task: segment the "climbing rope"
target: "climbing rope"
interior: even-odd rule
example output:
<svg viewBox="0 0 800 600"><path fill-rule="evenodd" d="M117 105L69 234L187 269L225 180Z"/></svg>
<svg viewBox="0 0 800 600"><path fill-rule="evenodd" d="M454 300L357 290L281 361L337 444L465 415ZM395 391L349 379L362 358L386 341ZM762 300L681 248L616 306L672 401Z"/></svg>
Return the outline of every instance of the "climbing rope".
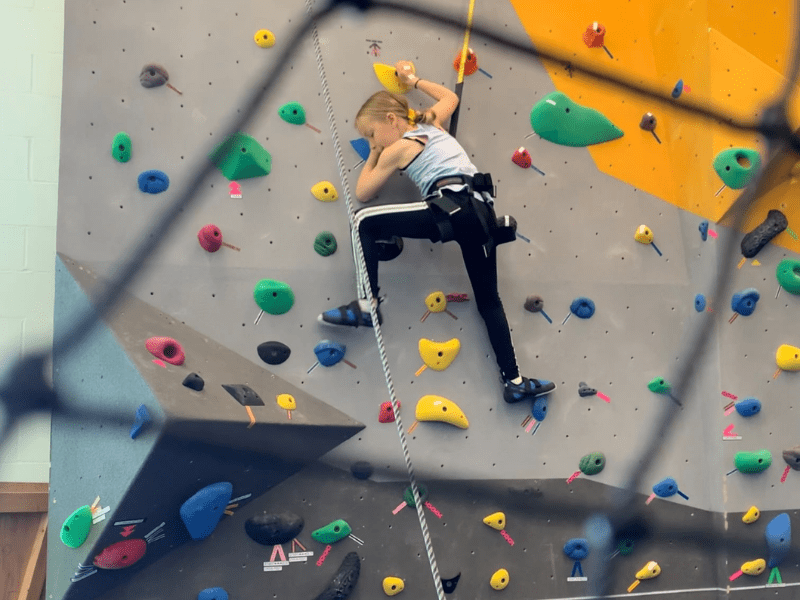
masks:
<svg viewBox="0 0 800 600"><path fill-rule="evenodd" d="M364 285L370 305L370 312L383 371L395 418L396 427L400 442L427 555L438 599L446 600L427 523L417 484L397 398L395 391L377 312L377 305L370 285ZM356 266L363 281L369 282L360 238L355 223L355 214L343 156L320 47L316 23L311 28L314 49L327 116L330 125L331 135L350 225L351 235L355 250ZM307 14L312 15L313 0L306 0Z"/></svg>

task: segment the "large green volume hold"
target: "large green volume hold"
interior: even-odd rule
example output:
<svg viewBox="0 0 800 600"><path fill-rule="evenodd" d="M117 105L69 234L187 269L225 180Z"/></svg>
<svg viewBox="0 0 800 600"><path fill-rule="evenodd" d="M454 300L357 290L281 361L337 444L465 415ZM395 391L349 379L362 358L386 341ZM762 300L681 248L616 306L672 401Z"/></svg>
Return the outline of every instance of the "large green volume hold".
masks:
<svg viewBox="0 0 800 600"><path fill-rule="evenodd" d="M277 315L283 314L289 311L293 305L294 301L294 294L290 286L283 282L268 279L264 279L259 281L254 290L254 300L261 310L270 314Z"/></svg>
<svg viewBox="0 0 800 600"><path fill-rule="evenodd" d="M781 261L776 268L776 276L780 285L789 292L793 294L800 294L800 261L788 258Z"/></svg>
<svg viewBox="0 0 800 600"><path fill-rule="evenodd" d="M327 544L332 544L348 536L353 531L346 521L340 519L334 521L328 525L314 531L311 535L313 539L319 542Z"/></svg>
<svg viewBox="0 0 800 600"><path fill-rule="evenodd" d="M554 143L569 146L586 146L616 139L623 136L624 132L618 128L608 119L595 109L584 107L577 104L561 92L556 91L547 95L534 106L530 114L530 120L533 130L543 138Z"/></svg>
<svg viewBox="0 0 800 600"><path fill-rule="evenodd" d="M84 543L88 536L90 531L93 519L90 506L84 505L76 510L67 518L62 526L60 534L61 541L70 548L78 548Z"/></svg>
<svg viewBox="0 0 800 600"><path fill-rule="evenodd" d="M761 162L760 154L755 150L744 148L730 148L719 153L714 160L713 167L725 185L733 189L740 189L746 187L758 172Z"/></svg>
<svg viewBox="0 0 800 600"><path fill-rule="evenodd" d="M242 132L238 132L216 147L209 157L227 179L231 181L267 175L271 172L271 155L259 142L252 137Z"/></svg>
<svg viewBox="0 0 800 600"><path fill-rule="evenodd" d="M734 455L734 464L737 469L744 473L757 473L766 470L771 464L772 460L772 456L769 450L764 449L754 452L739 452Z"/></svg>

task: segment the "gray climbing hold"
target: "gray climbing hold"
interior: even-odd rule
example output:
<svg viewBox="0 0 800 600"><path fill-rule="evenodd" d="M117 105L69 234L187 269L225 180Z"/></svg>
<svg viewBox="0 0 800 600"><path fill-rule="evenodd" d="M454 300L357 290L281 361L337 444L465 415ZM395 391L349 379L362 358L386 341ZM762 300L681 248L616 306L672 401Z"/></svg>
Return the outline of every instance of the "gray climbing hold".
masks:
<svg viewBox="0 0 800 600"><path fill-rule="evenodd" d="M355 478L362 480L368 479L372 474L374 470L372 465L367 461L357 461L351 465L351 472Z"/></svg>
<svg viewBox="0 0 800 600"><path fill-rule="evenodd" d="M579 382L579 386L578 390L579 396L584 397L596 395L597 390L588 386L585 382Z"/></svg>
<svg viewBox="0 0 800 600"><path fill-rule="evenodd" d="M525 310L535 313L543 310L544 303L542 297L536 294L527 296L524 306Z"/></svg>
<svg viewBox="0 0 800 600"><path fill-rule="evenodd" d="M278 514L267 514L257 515L248 519L245 523L245 530L248 536L256 542L266 546L271 546L286 543L296 538L303 529L304 521L302 517L290 512L285 512Z"/></svg>
<svg viewBox="0 0 800 600"><path fill-rule="evenodd" d="M168 80L169 76L165 68L157 64L149 64L144 66L140 74L139 79L142 86L148 88L158 87L165 84Z"/></svg>

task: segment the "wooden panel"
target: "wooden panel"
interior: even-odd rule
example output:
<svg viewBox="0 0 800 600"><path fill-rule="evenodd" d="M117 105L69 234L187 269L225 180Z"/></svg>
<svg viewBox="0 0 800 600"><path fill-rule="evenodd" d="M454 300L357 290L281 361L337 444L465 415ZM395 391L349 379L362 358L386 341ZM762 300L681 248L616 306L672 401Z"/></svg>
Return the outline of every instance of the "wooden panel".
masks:
<svg viewBox="0 0 800 600"><path fill-rule="evenodd" d="M22 483L0 482L0 513L11 513L15 512L30 513L37 513L48 512L48 504L49 484L45 483Z"/></svg>
<svg viewBox="0 0 800 600"><path fill-rule="evenodd" d="M4 600L17 600L22 580L22 575L27 569L31 549L34 543L41 520L41 513L15 513L13 514L0 514L0 589L3 593L0 597Z"/></svg>
<svg viewBox="0 0 800 600"><path fill-rule="evenodd" d="M43 513L39 515L39 521L33 542L28 556L28 560L24 573L23 571L20 587L19 600L37 600L42 594L46 571L46 537L48 522L48 513Z"/></svg>

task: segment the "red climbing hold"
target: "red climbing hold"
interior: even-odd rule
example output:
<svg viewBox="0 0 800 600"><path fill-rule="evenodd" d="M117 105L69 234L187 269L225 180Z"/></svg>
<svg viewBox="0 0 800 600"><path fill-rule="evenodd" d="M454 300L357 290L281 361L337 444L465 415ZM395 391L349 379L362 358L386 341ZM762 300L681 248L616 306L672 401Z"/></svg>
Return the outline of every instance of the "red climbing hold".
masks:
<svg viewBox="0 0 800 600"><path fill-rule="evenodd" d="M384 423L390 423L395 421L395 416L391 402L387 401L380 405L379 422ZM399 400L397 402L399 410L401 408L401 404Z"/></svg>
<svg viewBox="0 0 800 600"><path fill-rule="evenodd" d="M210 224L203 227L198 233L198 239L201 247L205 250L212 253L218 251L222 245L223 236L221 231L215 224Z"/></svg>
<svg viewBox="0 0 800 600"><path fill-rule="evenodd" d="M93 563L96 567L104 569L123 569L129 567L139 561L145 555L147 544L143 538L126 540L115 543L105 548L101 553L94 557Z"/></svg>
<svg viewBox="0 0 800 600"><path fill-rule="evenodd" d="M174 365L179 366L183 364L185 360L185 356L182 348L176 340L166 337L151 337L146 342L146 349L152 354L158 358Z"/></svg>
<svg viewBox="0 0 800 600"><path fill-rule="evenodd" d="M512 162L513 162L522 168L530 168L532 163L531 155L528 150L523 147L521 147L515 151L512 157Z"/></svg>

